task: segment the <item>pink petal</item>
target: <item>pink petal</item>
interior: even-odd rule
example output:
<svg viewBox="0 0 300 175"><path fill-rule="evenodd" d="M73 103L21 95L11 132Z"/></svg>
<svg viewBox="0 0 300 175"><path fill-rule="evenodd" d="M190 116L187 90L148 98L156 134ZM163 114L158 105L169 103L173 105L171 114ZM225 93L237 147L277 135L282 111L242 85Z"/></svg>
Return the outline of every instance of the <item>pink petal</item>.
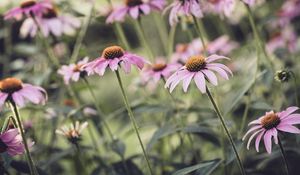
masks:
<svg viewBox="0 0 300 175"><path fill-rule="evenodd" d="M171 84L170 88L170 92L172 92L179 83L179 82L189 76L190 76L190 72L185 70L180 74L178 74L177 79L174 80Z"/></svg>
<svg viewBox="0 0 300 175"><path fill-rule="evenodd" d="M218 55L214 54L215 55L212 55L206 58L206 62L209 63L213 62L214 61L222 59L226 59L231 60L227 57Z"/></svg>
<svg viewBox="0 0 300 175"><path fill-rule="evenodd" d="M296 127L291 125L285 124L287 125L283 125L279 124L276 128L279 130L286 132L298 134L300 134L300 130Z"/></svg>
<svg viewBox="0 0 300 175"><path fill-rule="evenodd" d="M204 74L202 72L198 72L198 74L197 72L194 78L194 82L195 80L196 85L198 88L202 93L206 93L206 86Z"/></svg>
<svg viewBox="0 0 300 175"><path fill-rule="evenodd" d="M300 108L297 107L295 106L291 107L290 107L286 109L286 110L279 113L279 117L282 119L286 117Z"/></svg>
<svg viewBox="0 0 300 175"><path fill-rule="evenodd" d="M259 152L259 147L261 139L265 132L265 129L263 129L260 134L256 137L255 146L257 152Z"/></svg>
<svg viewBox="0 0 300 175"><path fill-rule="evenodd" d="M216 75L211 71L207 69L206 69L202 70L202 71L209 81L210 82L214 85L216 86L218 84Z"/></svg>
<svg viewBox="0 0 300 175"><path fill-rule="evenodd" d="M247 144L247 148L249 151L249 147L251 142L256 135L260 132L264 130L265 129L261 129L257 131L252 134L249 139Z"/></svg>
<svg viewBox="0 0 300 175"><path fill-rule="evenodd" d="M268 153L271 154L272 146L272 140L271 142L272 135L272 131L271 130L267 130L265 133L264 137L264 141L265 147Z"/></svg>
<svg viewBox="0 0 300 175"><path fill-rule="evenodd" d="M260 129L263 127L260 125L257 126L254 126L248 130L244 136L243 135L242 141L243 139L244 141L247 136L249 134L255 130Z"/></svg>
<svg viewBox="0 0 300 175"><path fill-rule="evenodd" d="M282 125L287 124L291 124L289 125L296 124L300 124L300 114L292 114L288 116L283 119L282 118L280 124L284 124Z"/></svg>
<svg viewBox="0 0 300 175"><path fill-rule="evenodd" d="M130 7L129 12L132 18L137 19L139 14L139 10L138 6L132 8L131 9Z"/></svg>
<svg viewBox="0 0 300 175"><path fill-rule="evenodd" d="M109 66L112 71L116 71L118 68L118 63L121 61L118 59L114 59L109 62Z"/></svg>
<svg viewBox="0 0 300 175"><path fill-rule="evenodd" d="M143 4L138 7L142 10L143 13L147 15L148 14L150 13L150 6L147 4Z"/></svg>
<svg viewBox="0 0 300 175"><path fill-rule="evenodd" d="M205 68L216 71L220 76L227 80L229 79L227 72L222 69L218 67L214 67L208 66Z"/></svg>
<svg viewBox="0 0 300 175"><path fill-rule="evenodd" d="M14 92L12 95L13 101L18 105L16 106L23 107L25 106L25 102L23 96L17 92Z"/></svg>
<svg viewBox="0 0 300 175"><path fill-rule="evenodd" d="M183 88L184 92L187 92L188 87L192 79L195 74L190 74L184 79L183 80Z"/></svg>
<svg viewBox="0 0 300 175"><path fill-rule="evenodd" d="M8 94L0 92L0 110L1 108L4 104L5 103L8 96Z"/></svg>
<svg viewBox="0 0 300 175"><path fill-rule="evenodd" d="M223 69L232 75L233 75L232 71L226 66L224 64L218 63L211 63L207 65L211 66L218 67Z"/></svg>

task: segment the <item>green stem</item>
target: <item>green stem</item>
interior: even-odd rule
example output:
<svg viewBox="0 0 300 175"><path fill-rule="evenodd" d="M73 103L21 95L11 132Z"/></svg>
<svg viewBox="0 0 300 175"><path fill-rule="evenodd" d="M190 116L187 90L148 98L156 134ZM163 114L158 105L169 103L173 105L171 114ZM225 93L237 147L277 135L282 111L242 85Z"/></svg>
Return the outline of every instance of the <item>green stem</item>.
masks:
<svg viewBox="0 0 300 175"><path fill-rule="evenodd" d="M227 127L224 119L217 105L208 88L206 86L206 91L209 98L214 108L216 113L219 118L227 136L234 151L234 153L237 159L240 170L242 174L243 175L245 175L246 174L241 160L239 156L238 152L232 137L230 133L228 128Z"/></svg>
<svg viewBox="0 0 300 175"><path fill-rule="evenodd" d="M143 30L141 26L141 23L140 18L139 20L135 20L133 21L135 29L139 38L141 43L146 50L150 58L150 60L152 60L153 62L154 58L154 55L149 45L149 43L148 43Z"/></svg>
<svg viewBox="0 0 300 175"><path fill-rule="evenodd" d="M79 33L75 43L74 49L71 56L70 63L76 62L78 58L77 58L79 54L79 52L81 48L83 40L86 34L87 30L92 18L92 13L93 15L95 7L94 3L91 3L91 8L89 13L86 17L85 21Z"/></svg>
<svg viewBox="0 0 300 175"><path fill-rule="evenodd" d="M299 101L298 99L299 95L298 97L297 86L297 79L295 74L291 71L288 72L292 75L292 76L294 80L294 86L295 96L296 104L299 108Z"/></svg>
<svg viewBox="0 0 300 175"><path fill-rule="evenodd" d="M161 15L157 14L153 14L154 18L154 21L156 25L160 39L162 43L164 51L165 51L165 54L169 53L168 52L168 45L167 40L168 40L166 28L165 24L162 18L164 18Z"/></svg>
<svg viewBox="0 0 300 175"><path fill-rule="evenodd" d="M94 103L98 112L99 116L100 118L101 117L101 122L102 121L104 125L104 126L106 129L108 133L111 140L112 142L114 139L114 137L110 128L108 124L104 118L103 118L100 116L105 116L104 115L101 109L98 104L96 97L96 96L89 83L87 79L85 78L83 78L84 81L88 89L89 90L92 97L94 101Z"/></svg>
<svg viewBox="0 0 300 175"><path fill-rule="evenodd" d="M205 44L204 35L205 32L201 29L204 29L202 28L200 23L195 16L193 16L193 20L196 25L196 28L201 41L204 52L204 54L207 54L207 49Z"/></svg>
<svg viewBox="0 0 300 175"><path fill-rule="evenodd" d="M169 43L168 48L168 57L170 60L171 54L172 56L174 46L174 42L176 31L177 26L175 23L175 25L171 27L170 32L168 38L168 45Z"/></svg>
<svg viewBox="0 0 300 175"><path fill-rule="evenodd" d="M38 35L39 37L42 41L49 57L55 67L58 68L60 65L59 61L55 55L47 40L43 35L41 31L42 31L40 26L35 17L33 16L35 15L32 15L32 19L33 19L35 24L38 28Z"/></svg>
<svg viewBox="0 0 300 175"><path fill-rule="evenodd" d="M28 165L29 163L30 174L33 175L38 175L38 173L36 167L35 168L34 163L30 153L27 141L25 135L21 120L19 112L17 107L14 101L12 99L9 104L10 104L11 109L16 119L19 129L19 131L21 135L25 149L27 159Z"/></svg>
<svg viewBox="0 0 300 175"><path fill-rule="evenodd" d="M135 119L131 108L129 104L129 103L125 90L123 86L122 80L120 76L118 69L116 72L116 76L121 90L122 94L126 109L127 109L128 113L129 116L135 131L139 141L141 147L143 152L144 157L147 163L147 165L149 169L151 175L155 175L154 174L150 165L150 162L145 150L143 143L140 136L137 124Z"/></svg>
<svg viewBox="0 0 300 175"><path fill-rule="evenodd" d="M288 161L287 162L287 157L283 148L280 138L278 136L278 142L282 156L284 162L287 175L290 175Z"/></svg>
<svg viewBox="0 0 300 175"><path fill-rule="evenodd" d="M259 47L261 51L261 53L262 51L264 55L269 63L272 70L273 72L274 70L274 65L264 46L265 46L265 45L262 39L259 34L257 26L254 20L254 17L253 16L250 8L249 5L245 4L247 11L248 16L252 30L254 34L255 40L258 48Z"/></svg>
<svg viewBox="0 0 300 175"><path fill-rule="evenodd" d="M123 29L120 23L115 23L114 26L115 30L120 41L122 45L126 50L130 50L131 49L126 37Z"/></svg>
<svg viewBox="0 0 300 175"><path fill-rule="evenodd" d="M241 127L239 128L241 128L239 136L240 134L240 137L243 133L245 127L248 114L249 110L251 97L249 93L246 98L246 104L242 119Z"/></svg>
<svg viewBox="0 0 300 175"><path fill-rule="evenodd" d="M86 127L88 128L88 132L92 141L94 148L96 152L100 153L100 151L98 147L98 144L93 134L91 127Z"/></svg>

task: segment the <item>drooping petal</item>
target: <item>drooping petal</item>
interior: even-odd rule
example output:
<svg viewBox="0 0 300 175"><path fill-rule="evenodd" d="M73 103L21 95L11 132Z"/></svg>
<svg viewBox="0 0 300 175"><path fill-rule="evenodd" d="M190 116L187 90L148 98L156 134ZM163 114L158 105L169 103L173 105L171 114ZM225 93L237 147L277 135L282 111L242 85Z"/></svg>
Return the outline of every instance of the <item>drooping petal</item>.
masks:
<svg viewBox="0 0 300 175"><path fill-rule="evenodd" d="M22 95L17 92L14 92L12 95L12 97L13 101L18 105L16 106L23 107L25 106L25 101Z"/></svg>
<svg viewBox="0 0 300 175"><path fill-rule="evenodd" d="M264 137L264 141L265 147L268 153L271 154L272 146L272 139L271 141L272 135L272 131L271 130L267 130L265 133Z"/></svg>
<svg viewBox="0 0 300 175"><path fill-rule="evenodd" d="M256 151L259 152L259 148L260 142L262 138L263 134L264 136L265 130L266 129L263 129L256 138L255 145Z"/></svg>
<svg viewBox="0 0 300 175"><path fill-rule="evenodd" d="M245 139L248 135L249 134L255 130L260 129L263 127L260 125L257 126L254 126L248 130L244 136L243 136L242 140L246 140Z"/></svg>
<svg viewBox="0 0 300 175"><path fill-rule="evenodd" d="M291 107L290 107L286 109L286 110L279 113L278 115L280 118L281 119L282 119L286 117L300 108L297 107L295 106Z"/></svg>
<svg viewBox="0 0 300 175"><path fill-rule="evenodd" d="M214 85L216 86L218 83L216 75L211 71L207 69L203 69L205 70L202 70L203 74L206 76L209 81L210 82Z"/></svg>
<svg viewBox="0 0 300 175"><path fill-rule="evenodd" d="M4 104L5 103L8 96L8 94L0 92L0 110L1 108Z"/></svg>
<svg viewBox="0 0 300 175"><path fill-rule="evenodd" d="M300 114L292 114L282 119L281 120L280 124L284 124L282 125L289 124L291 125L296 124L300 124Z"/></svg>
<svg viewBox="0 0 300 175"><path fill-rule="evenodd" d="M247 148L249 151L249 147L251 142L256 135L262 131L264 130L262 129L261 129L257 131L252 134L249 139L247 144Z"/></svg>
<svg viewBox="0 0 300 175"><path fill-rule="evenodd" d="M207 66L207 70L208 69L215 71L222 77L227 80L229 79L227 72L222 69L218 67L212 66Z"/></svg>
<svg viewBox="0 0 300 175"><path fill-rule="evenodd" d="M194 78L194 82L195 80L196 85L198 88L202 93L206 93L206 86L204 74L202 72L198 72L198 74L197 72Z"/></svg>
<svg viewBox="0 0 300 175"><path fill-rule="evenodd" d="M194 74L190 73L192 74L190 74L184 79L183 80L183 88L184 92L187 92L188 87L191 81L194 76Z"/></svg>
<svg viewBox="0 0 300 175"><path fill-rule="evenodd" d="M281 125L279 124L276 128L279 130L286 132L298 134L300 134L300 130L296 127L291 125L285 124L284 126L283 124Z"/></svg>
<svg viewBox="0 0 300 175"><path fill-rule="evenodd" d="M222 59L226 59L230 60L231 59L227 57L214 54L212 55L210 55L210 56L206 58L206 62L209 63L213 62L214 61Z"/></svg>

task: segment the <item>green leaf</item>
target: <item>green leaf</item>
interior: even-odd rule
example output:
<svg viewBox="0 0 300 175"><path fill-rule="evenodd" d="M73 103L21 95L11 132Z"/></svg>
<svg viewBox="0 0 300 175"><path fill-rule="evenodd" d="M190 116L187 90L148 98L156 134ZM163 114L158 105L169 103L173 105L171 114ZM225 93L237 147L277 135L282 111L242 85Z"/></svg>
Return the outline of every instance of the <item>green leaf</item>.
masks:
<svg viewBox="0 0 300 175"><path fill-rule="evenodd" d="M197 171L197 174L200 175L208 175L216 168L220 165L221 161L220 159L216 159L214 160L206 161L196 165L192 166L179 170L172 174L173 175L185 175L192 172Z"/></svg>

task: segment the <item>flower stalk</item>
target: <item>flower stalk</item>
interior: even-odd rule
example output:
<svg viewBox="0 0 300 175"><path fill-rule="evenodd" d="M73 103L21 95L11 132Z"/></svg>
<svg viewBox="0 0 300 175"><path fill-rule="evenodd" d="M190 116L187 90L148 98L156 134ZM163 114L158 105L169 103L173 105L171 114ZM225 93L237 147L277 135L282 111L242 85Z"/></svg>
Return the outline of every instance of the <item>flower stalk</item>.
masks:
<svg viewBox="0 0 300 175"><path fill-rule="evenodd" d="M19 112L17 107L14 101L12 100L10 100L10 104L9 102L12 111L16 119L19 130L20 131L23 142L25 149L26 156L28 164L29 164L30 174L33 175L38 175L38 173L33 161L33 160L30 153L27 141L25 135L21 120Z"/></svg>
<svg viewBox="0 0 300 175"><path fill-rule="evenodd" d="M140 145L142 149L143 153L145 159L151 175L154 175L153 171L151 167L149 159L147 155L142 141L140 136L137 124L131 108L129 104L128 98L125 91L120 75L118 70L115 71L118 82L119 85L122 93L122 95L125 105L126 108L132 124L138 138Z"/></svg>
<svg viewBox="0 0 300 175"><path fill-rule="evenodd" d="M283 148L283 146L279 137L278 138L278 144L280 148L281 154L284 162L287 175L290 175L289 167L286 154Z"/></svg>
<svg viewBox="0 0 300 175"><path fill-rule="evenodd" d="M198 34L200 38L203 48L205 54L207 54L207 51L204 38L204 31L201 29L203 29L200 23L195 16L193 16L193 20L195 25L196 25L196 28L198 32Z"/></svg>
<svg viewBox="0 0 300 175"><path fill-rule="evenodd" d="M211 102L214 108L216 113L219 118L227 136L233 149L235 156L237 159L240 170L242 174L242 175L246 175L242 162L239 155L236 147L232 137L230 133L228 128L227 127L224 119L214 99L212 96L212 95L207 87L206 88L207 95Z"/></svg>

